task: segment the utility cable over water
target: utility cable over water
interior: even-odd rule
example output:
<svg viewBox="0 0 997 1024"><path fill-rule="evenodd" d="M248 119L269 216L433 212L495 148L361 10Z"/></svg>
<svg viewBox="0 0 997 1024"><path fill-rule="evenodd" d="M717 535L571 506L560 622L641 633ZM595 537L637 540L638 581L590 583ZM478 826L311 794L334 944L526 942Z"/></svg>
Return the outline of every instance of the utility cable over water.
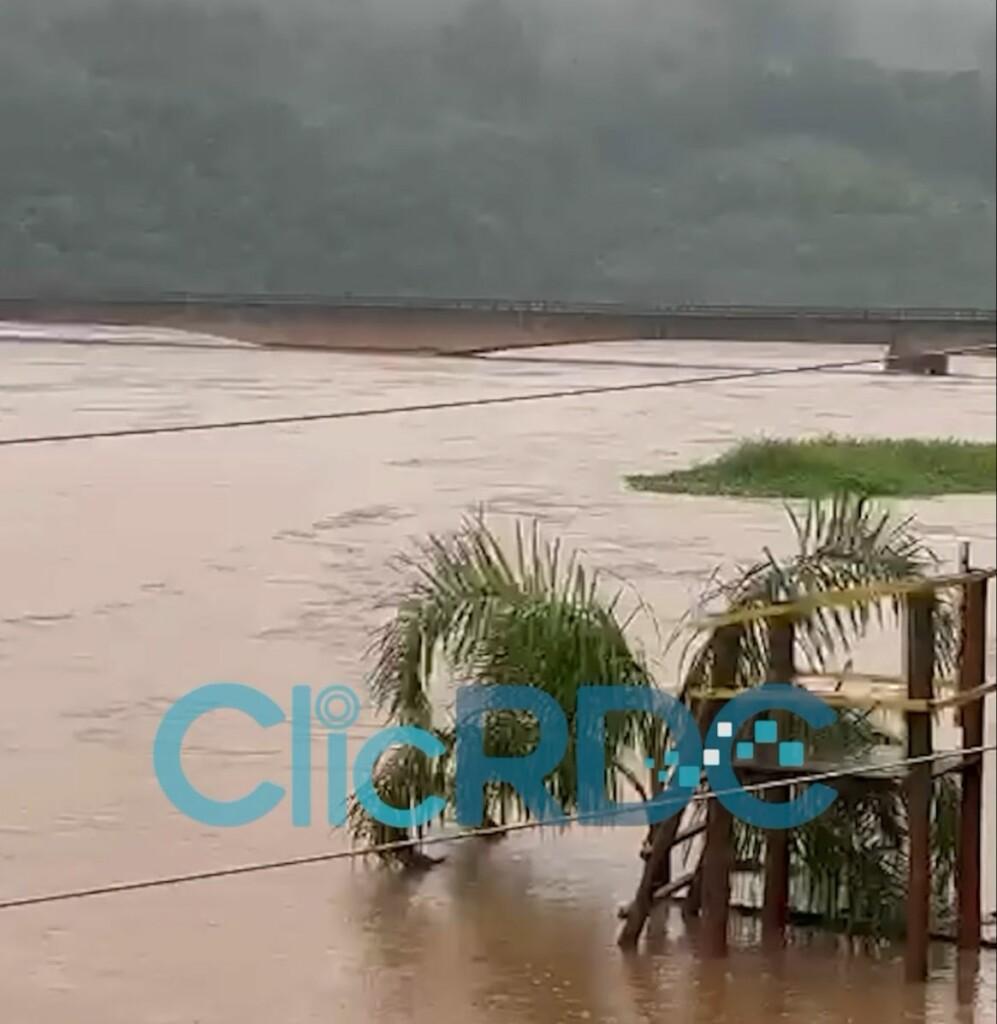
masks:
<svg viewBox="0 0 997 1024"><path fill-rule="evenodd" d="M353 860L403 849L419 848L550 827L566 827L595 817L602 819L614 814L633 815L633 807L624 807L608 811L604 809L590 814L576 814L541 820L532 820L433 836L419 837L349 850L342 850L156 878L0 900L0 911L180 885L209 880L344 860ZM997 750L997 743L940 752L888 762L872 763L748 785L729 791L706 791L693 794L690 803L706 802L730 795L755 792L888 771L962 757L982 755Z"/></svg>
<svg viewBox="0 0 997 1024"><path fill-rule="evenodd" d="M301 424L314 422L380 417L390 415L518 404L529 402L643 391L840 369L882 363L882 356L800 365L788 367L771 367L676 379L569 388L541 392L369 408L241 419L214 422L114 429L0 438L0 447L9 447L106 439L216 431L254 427ZM938 350L921 354L947 356L994 350L995 345L987 344Z"/></svg>

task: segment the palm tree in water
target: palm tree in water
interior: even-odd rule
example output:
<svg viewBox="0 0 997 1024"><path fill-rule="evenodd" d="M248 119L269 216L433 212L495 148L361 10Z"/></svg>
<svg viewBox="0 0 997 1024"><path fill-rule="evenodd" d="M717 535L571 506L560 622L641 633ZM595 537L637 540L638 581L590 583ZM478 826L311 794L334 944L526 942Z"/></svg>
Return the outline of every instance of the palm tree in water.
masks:
<svg viewBox="0 0 997 1024"><path fill-rule="evenodd" d="M430 794L442 795L453 806L456 731L451 710L455 686L480 682L537 686L554 698L564 711L572 738L577 691L585 684L655 687L647 659L629 638L635 616L651 613L638 601L628 603L626 587L605 588L603 579L534 528L517 527L512 545L504 545L480 517L467 519L455 533L431 537L399 562L405 583L391 601L392 615L375 636L370 691L376 707L392 724L419 726L438 735L446 752L432 762L410 747L391 748L378 762L374 776L375 790L392 807L414 807ZM830 589L923 577L938 561L908 521L862 498L847 495L812 502L800 513L787 509L795 550L786 558L764 549L760 560L725 577L714 573L701 603L732 611L788 601ZM845 788L828 814L792 832L791 853L798 877L805 881L805 908L851 932L887 935L900 927L905 882L904 805L897 785ZM824 672L899 607L872 598L846 608L816 607L796 621L796 643L801 672ZM667 739L659 722L646 716L618 714L607 719L605 784L615 800L635 791L644 800L657 789L656 774L643 766L661 752ZM851 711L820 738L822 758L863 757L875 746L898 741L863 714ZM536 745L537 722L524 712L506 711L491 713L485 721L485 751L492 756L523 756ZM935 782L935 884L943 903L954 863L955 784L946 777ZM769 636L763 619L745 625L734 678L736 688L755 685L765 678ZM419 838L375 820L355 801L349 810L353 840L368 846ZM486 823L499 825L529 816L518 793L506 784L485 786ZM710 677L710 638L698 633L683 651L683 697ZM578 808L573 752L571 748L544 784L568 815ZM942 671L954 665L957 641L956 610L942 602L936 616L937 660ZM735 837L739 861L758 860L764 839L758 831L738 822ZM385 861L421 868L435 862L413 845L382 855ZM434 827L447 828L446 812Z"/></svg>

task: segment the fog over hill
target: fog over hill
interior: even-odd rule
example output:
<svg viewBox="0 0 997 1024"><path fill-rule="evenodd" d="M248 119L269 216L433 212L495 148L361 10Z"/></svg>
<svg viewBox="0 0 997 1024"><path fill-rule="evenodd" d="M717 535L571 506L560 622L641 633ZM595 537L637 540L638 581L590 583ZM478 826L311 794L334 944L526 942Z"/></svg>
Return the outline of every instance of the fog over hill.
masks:
<svg viewBox="0 0 997 1024"><path fill-rule="evenodd" d="M994 306L994 7L990 0L411 0L5 0L0 11L0 292L240 291L507 296L655 301Z"/></svg>

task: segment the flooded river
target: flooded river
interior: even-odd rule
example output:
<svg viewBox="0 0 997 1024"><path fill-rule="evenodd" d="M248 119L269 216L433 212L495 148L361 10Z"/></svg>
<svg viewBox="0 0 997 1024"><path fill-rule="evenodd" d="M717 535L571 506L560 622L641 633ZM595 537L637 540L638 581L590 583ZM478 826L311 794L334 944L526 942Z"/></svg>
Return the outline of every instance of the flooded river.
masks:
<svg viewBox="0 0 997 1024"><path fill-rule="evenodd" d="M640 590L665 632L695 599L710 569L788 544L779 503L630 493L622 474L671 468L713 455L745 433L993 437L994 363L965 358L949 379L908 378L861 371L801 374L521 404L252 429L0 448L0 899L313 853L347 845L322 823L294 830L285 806L248 828L215 831L182 818L164 799L151 772L151 743L160 718L173 699L206 681L239 681L262 688L286 708L293 685L363 684L368 632L381 618L376 601L392 586L391 557L428 531L449 529L480 502L499 527L526 516ZM6 1024L285 1024L356 1021L377 1024L632 1024L665 1020L681 1024L960 1022L994 1019L994 953L959 968L949 947L937 946L929 986L905 990L896 958L845 955L830 938L802 938L779 958L764 957L747 934L724 965L699 962L679 922L659 920L641 953L625 959L615 948L615 907L631 896L639 872L637 831L623 828L523 835L498 844L453 848L444 866L415 880L356 863L326 864L0 912L0 1018ZM0 437L352 409L703 375L721 367L787 365L856 357L870 350L824 346L650 342L545 350L539 359L437 360L219 347L181 348L134 333L115 345L31 344L0 340ZM192 731L186 759L192 779L220 799L242 794L265 778L287 779L287 731L261 730L242 716L218 714ZM958 497L906 503L947 560L964 536L979 563L997 560L993 497ZM993 762L990 758L987 905L993 908ZM891 642L872 655L888 664L896 653ZM355 732L360 739L374 723L368 708ZM654 630L641 636L654 654Z"/></svg>

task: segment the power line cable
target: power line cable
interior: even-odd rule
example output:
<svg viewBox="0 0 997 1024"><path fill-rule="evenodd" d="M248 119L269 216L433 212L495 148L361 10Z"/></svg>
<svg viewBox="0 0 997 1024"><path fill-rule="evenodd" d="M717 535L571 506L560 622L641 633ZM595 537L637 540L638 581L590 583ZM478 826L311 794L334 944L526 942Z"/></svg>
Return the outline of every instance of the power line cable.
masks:
<svg viewBox="0 0 997 1024"><path fill-rule="evenodd" d="M68 433L0 438L0 447L10 447L104 439L205 432L233 429L376 417L408 413L428 412L525 403L529 402L679 387L837 369L882 362L880 357L800 365L789 367L773 367L667 380L561 389L543 392L377 407L199 423L86 431ZM995 345L987 344L925 353L921 355L953 355L993 349Z"/></svg>
<svg viewBox="0 0 997 1024"><path fill-rule="evenodd" d="M634 814L633 806L603 811L566 815L551 819L532 820L453 833L402 840L353 849L334 851L183 874L21 897L0 901L0 911L187 884L195 882L345 860L351 860L409 849L420 848L541 828L566 826L597 818L602 819L621 814ZM979 755L997 750L997 743L906 758L893 762L860 765L754 784L727 791L693 793L689 803L707 802L723 796L763 791L768 789L849 777L932 763L941 760Z"/></svg>

